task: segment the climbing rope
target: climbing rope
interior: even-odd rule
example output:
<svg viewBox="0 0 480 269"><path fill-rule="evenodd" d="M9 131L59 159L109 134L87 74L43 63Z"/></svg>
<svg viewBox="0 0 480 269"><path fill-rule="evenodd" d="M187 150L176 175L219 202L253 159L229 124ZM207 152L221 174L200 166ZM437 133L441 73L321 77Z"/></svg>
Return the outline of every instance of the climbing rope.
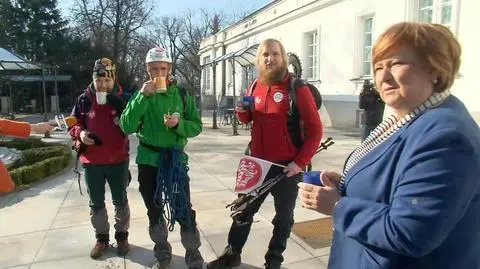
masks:
<svg viewBox="0 0 480 269"><path fill-rule="evenodd" d="M191 223L191 204L187 197L188 169L183 163L183 151L178 148L164 148L160 153L160 160L156 180L156 187L154 199L154 203L156 207L164 209L163 211L164 217L167 222L168 228L169 231L173 231L175 222L180 222L187 227L190 227Z"/></svg>

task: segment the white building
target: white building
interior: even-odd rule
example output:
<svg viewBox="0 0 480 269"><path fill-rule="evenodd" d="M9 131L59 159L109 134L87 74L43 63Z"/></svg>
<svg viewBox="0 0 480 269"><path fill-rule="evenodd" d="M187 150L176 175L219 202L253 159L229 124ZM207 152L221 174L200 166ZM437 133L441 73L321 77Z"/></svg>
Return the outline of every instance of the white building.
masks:
<svg viewBox="0 0 480 269"><path fill-rule="evenodd" d="M202 75L202 89L204 104L212 103L214 86L221 106L225 104L226 96L232 96L235 85L235 96L241 95L254 75L254 68L248 65L246 58L253 62L251 52L256 53L255 45L267 38L276 38L284 44L286 51L298 55L302 66L303 76L319 88L323 97L322 119L326 124L341 128L352 128L358 124L358 95L363 81L354 79L371 78L371 48L377 37L392 24L403 21L416 21L442 23L450 27L462 45L462 64L460 70L460 75L451 91L464 102L476 119L480 123L480 95L477 84L480 73L476 66L480 61L480 37L480 1L476 0L288 0L276 0L217 33L204 39L201 44L200 53L202 64L212 63L204 67ZM236 59L234 83L230 62L221 58L227 58L234 52L245 57ZM238 50L251 47L250 51L243 53ZM248 67L243 68L238 62ZM213 70L212 61L216 64ZM215 81L213 74L215 69Z"/></svg>

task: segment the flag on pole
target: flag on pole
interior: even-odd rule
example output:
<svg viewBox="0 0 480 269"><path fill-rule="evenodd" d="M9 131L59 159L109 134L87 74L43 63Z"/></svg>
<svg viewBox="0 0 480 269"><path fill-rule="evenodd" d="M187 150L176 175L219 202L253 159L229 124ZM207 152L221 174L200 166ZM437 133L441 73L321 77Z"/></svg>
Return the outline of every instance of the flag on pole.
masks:
<svg viewBox="0 0 480 269"><path fill-rule="evenodd" d="M245 194L250 192L261 186L265 180L265 178L272 165L277 165L277 164L261 159L249 156L244 156L240 160L237 171L235 191L236 193Z"/></svg>

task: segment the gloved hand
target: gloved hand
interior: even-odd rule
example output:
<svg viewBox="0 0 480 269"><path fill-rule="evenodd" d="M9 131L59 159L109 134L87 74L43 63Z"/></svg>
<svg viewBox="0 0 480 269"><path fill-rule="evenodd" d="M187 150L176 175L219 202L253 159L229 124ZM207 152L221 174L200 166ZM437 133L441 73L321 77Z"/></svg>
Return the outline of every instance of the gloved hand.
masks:
<svg viewBox="0 0 480 269"><path fill-rule="evenodd" d="M108 93L110 94L107 94L107 104L114 106L116 110L118 116L120 116L125 108L126 106L126 104L124 100L120 97L112 93Z"/></svg>
<svg viewBox="0 0 480 269"><path fill-rule="evenodd" d="M98 146L102 144L102 141L101 140L96 134L92 133L88 133L88 137L94 141L94 144Z"/></svg>

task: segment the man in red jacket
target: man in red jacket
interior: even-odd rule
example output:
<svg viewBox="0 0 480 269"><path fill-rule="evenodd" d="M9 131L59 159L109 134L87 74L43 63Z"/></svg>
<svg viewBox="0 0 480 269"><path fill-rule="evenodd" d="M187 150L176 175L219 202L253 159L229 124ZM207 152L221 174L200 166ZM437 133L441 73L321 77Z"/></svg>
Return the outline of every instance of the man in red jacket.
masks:
<svg viewBox="0 0 480 269"><path fill-rule="evenodd" d="M96 60L93 71L93 81L87 88L84 93L79 96L71 114L77 119L77 124L71 128L70 133L78 147L83 148L80 159L85 170L85 179L88 189L91 221L97 241L90 254L93 259L97 259L103 255L108 247L109 239L109 227L107 212L105 206L105 183L108 182L111 191L112 199L115 209L115 238L117 242L117 253L123 257L129 250L128 233L130 221L130 211L128 203L126 188L128 183L128 138L119 127L119 119L126 103L120 97L122 91L119 85L115 83L115 67L109 59L104 58Z"/></svg>
<svg viewBox="0 0 480 269"><path fill-rule="evenodd" d="M237 106L237 112L239 120L244 123L253 122L251 140L251 156L263 159L286 166L284 169L274 165L267 175L267 179L272 178L279 173L286 172L288 178L277 183L271 190L274 200L276 214L272 222L274 226L273 233L265 258L265 268L279 269L283 260L283 254L294 222L293 213L298 192L297 184L301 178L301 173L310 162L318 147L323 134L323 129L314 99L308 87L304 86L297 89L297 105L300 117L307 134L300 148L295 146L289 133L287 124L290 107L288 87L291 76L287 70L288 60L283 46L278 40L266 39L259 47L257 52L256 63L259 74L253 95L255 100L253 108L247 111ZM250 231L254 215L259 209L268 194L266 194L254 201L251 207L244 211L239 221L233 222L228 235L228 244L223 254L207 265L207 269L221 269L234 267L241 264L241 253Z"/></svg>

